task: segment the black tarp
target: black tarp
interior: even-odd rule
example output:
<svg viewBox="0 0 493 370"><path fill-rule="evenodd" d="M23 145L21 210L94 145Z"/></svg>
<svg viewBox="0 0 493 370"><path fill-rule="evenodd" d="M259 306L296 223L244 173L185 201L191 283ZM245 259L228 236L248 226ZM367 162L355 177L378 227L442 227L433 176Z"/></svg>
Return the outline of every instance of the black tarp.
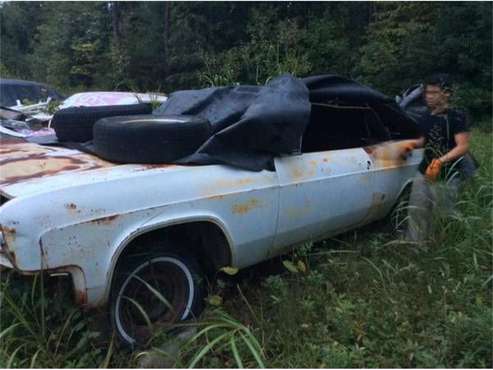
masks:
<svg viewBox="0 0 493 370"><path fill-rule="evenodd" d="M373 108L383 125L399 139L419 136L419 132L414 121L404 113L396 103L382 93L348 79L334 75L323 75L299 79L287 74L272 80L264 86L242 86L220 87L197 90L177 91L153 113L159 115L195 115L210 120L213 134L196 152L178 162L184 164L226 164L256 171L264 169L273 169L273 158L278 155L300 152L303 133L310 120L311 103L326 103ZM329 121L326 125L336 125L345 123Z"/></svg>

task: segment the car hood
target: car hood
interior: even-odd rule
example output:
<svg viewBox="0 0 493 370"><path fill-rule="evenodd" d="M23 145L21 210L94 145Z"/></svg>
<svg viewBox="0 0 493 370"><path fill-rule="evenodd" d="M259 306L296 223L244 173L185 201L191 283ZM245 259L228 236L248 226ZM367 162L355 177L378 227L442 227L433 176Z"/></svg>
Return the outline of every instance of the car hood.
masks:
<svg viewBox="0 0 493 370"><path fill-rule="evenodd" d="M131 177L143 172L155 169L175 170L183 166L167 165L140 165L130 164L120 165L105 161L93 155L76 150L61 147L47 146L27 142L23 139L10 137L2 137L0 151L0 194L8 199L51 191L57 189L86 183L106 181L121 177Z"/></svg>

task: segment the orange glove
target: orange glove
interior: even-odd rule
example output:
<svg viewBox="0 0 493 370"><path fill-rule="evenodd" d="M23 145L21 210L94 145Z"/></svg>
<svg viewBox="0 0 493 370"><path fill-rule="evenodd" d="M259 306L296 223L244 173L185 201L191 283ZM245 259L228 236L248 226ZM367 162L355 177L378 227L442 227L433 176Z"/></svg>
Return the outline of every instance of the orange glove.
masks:
<svg viewBox="0 0 493 370"><path fill-rule="evenodd" d="M410 152L416 148L416 142L412 141L414 142L409 142L404 144L401 148L400 158L404 160L409 156Z"/></svg>
<svg viewBox="0 0 493 370"><path fill-rule="evenodd" d="M432 161L427 168L425 172L425 177L428 181L433 182L435 182L438 178L441 170L442 164L442 162L438 159L433 159Z"/></svg>

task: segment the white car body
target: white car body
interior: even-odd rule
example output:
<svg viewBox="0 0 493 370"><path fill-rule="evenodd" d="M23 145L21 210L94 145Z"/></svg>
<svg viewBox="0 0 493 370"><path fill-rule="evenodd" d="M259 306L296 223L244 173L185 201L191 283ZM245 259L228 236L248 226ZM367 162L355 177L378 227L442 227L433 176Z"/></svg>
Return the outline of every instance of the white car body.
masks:
<svg viewBox="0 0 493 370"><path fill-rule="evenodd" d="M422 156L422 149L416 150L406 159L400 158L406 141L387 142L372 146L286 156L275 159L275 171L252 172L221 165L193 166L163 165L115 165L85 153L56 147L40 146L15 139L3 142L0 152L0 192L3 198L0 213L1 240L0 265L28 275L43 270L49 273L68 272L72 277L78 304L92 307L107 304L113 273L120 254L139 236L176 225L200 222L213 225L221 231L226 241L228 260L221 263L240 268L252 265L285 252L290 248L306 240L318 240L366 224L383 217L390 211L403 190L412 180Z"/></svg>

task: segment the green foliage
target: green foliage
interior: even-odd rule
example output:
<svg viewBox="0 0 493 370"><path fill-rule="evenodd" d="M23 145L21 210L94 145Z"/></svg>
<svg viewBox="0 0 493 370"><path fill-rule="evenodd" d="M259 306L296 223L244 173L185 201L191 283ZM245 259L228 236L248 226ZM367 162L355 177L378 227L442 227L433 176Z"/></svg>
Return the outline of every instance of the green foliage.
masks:
<svg viewBox="0 0 493 370"><path fill-rule="evenodd" d="M207 317L197 325L199 330L182 348L182 358L192 357L189 361L188 367L192 368L199 364L203 363L205 356L209 354L211 358L218 357L228 357L234 360L234 364L239 368L248 367L252 367L261 368L265 367L264 362L264 357L262 348L257 339L252 333L249 328L236 320L223 311L217 309L209 314L210 318Z"/></svg>
<svg viewBox="0 0 493 370"><path fill-rule="evenodd" d="M437 12L437 8L430 3L379 3L374 16L374 21L370 23L367 35L367 41L361 48L361 61L355 68L356 73L362 76L365 81L381 88L385 86L386 92L397 93L403 88L423 79L436 67L432 52L433 48L432 39L433 35L430 20Z"/></svg>
<svg viewBox="0 0 493 370"><path fill-rule="evenodd" d="M34 3L7 2L0 5L2 48L2 75L33 79L53 84L60 89L67 91L109 89L137 91L164 91L241 83L261 84L278 75L287 72L300 76L323 73L335 73L352 77L375 86L391 96L437 71L448 72L454 76L459 87L457 100L478 119L491 114L492 58L492 9L490 3L415 3L397 2L375 3L276 3L124 2L90 3L86 2Z"/></svg>
<svg viewBox="0 0 493 370"><path fill-rule="evenodd" d="M10 71L9 70L3 63L0 63L0 77L5 78L12 78L16 76Z"/></svg>
<svg viewBox="0 0 493 370"><path fill-rule="evenodd" d="M356 8L352 4L342 7L332 4L326 8L324 14L313 16L307 21L306 30L302 38L302 48L306 51L308 60L311 64L310 74L317 74L332 73L347 76L352 75L352 71L359 62L359 54L356 52L364 40L365 30L368 26L368 18L363 18L368 11L369 4L361 4Z"/></svg>
<svg viewBox="0 0 493 370"><path fill-rule="evenodd" d="M492 103L491 89L492 83L492 4L482 3L475 6L465 3L423 3L401 2L399 3L380 3L368 30L367 41L361 48L361 62L355 65L355 72L366 82L372 84L390 94L396 94L405 87L422 80L432 73L441 72L450 73L455 79L459 87L458 91L460 104L469 109L477 119L491 115Z"/></svg>
<svg viewBox="0 0 493 370"><path fill-rule="evenodd" d="M219 54L207 53L203 56L205 69L201 74L201 80L205 83L213 86L238 83L263 84L275 76L285 73L290 73L296 76L302 76L308 73L311 67L306 54L302 52L298 46L305 33L295 20L276 21L276 14L273 8L266 8L261 11L253 10L247 28L248 41L241 46L235 47Z"/></svg>
<svg viewBox="0 0 493 370"><path fill-rule="evenodd" d="M41 81L46 81L58 87L77 87L85 90L90 86L107 84L106 77L111 68L107 50L109 45L108 24L108 15L103 3L78 2L80 3L43 3L43 10L44 20L37 29L37 33L33 35L36 44L30 57L33 79Z"/></svg>
<svg viewBox="0 0 493 370"><path fill-rule="evenodd" d="M466 107L473 115L474 121L473 119L472 125L478 125L478 121L486 121L491 113L491 107L493 99L492 90L472 82L465 82L460 86L458 87L457 91L453 97L457 106L462 107ZM487 125L491 128L491 122Z"/></svg>
<svg viewBox="0 0 493 370"><path fill-rule="evenodd" d="M39 2L30 4L19 2L12 2L7 4L3 2L0 6L0 57L3 67L1 73L2 77L20 78L29 79L32 75L32 65L29 59L29 55L32 51L34 45L32 39L37 28L41 21L42 7L42 3ZM5 73L5 67L9 73Z"/></svg>
<svg viewBox="0 0 493 370"><path fill-rule="evenodd" d="M0 287L0 367L65 367L74 368L98 366L104 359L104 349L95 345L95 341L101 334L90 329L87 320L82 317L80 310L74 307L66 293L70 291L67 286L52 286L48 289L42 275L36 275L34 279L25 280L13 275L2 273Z"/></svg>

